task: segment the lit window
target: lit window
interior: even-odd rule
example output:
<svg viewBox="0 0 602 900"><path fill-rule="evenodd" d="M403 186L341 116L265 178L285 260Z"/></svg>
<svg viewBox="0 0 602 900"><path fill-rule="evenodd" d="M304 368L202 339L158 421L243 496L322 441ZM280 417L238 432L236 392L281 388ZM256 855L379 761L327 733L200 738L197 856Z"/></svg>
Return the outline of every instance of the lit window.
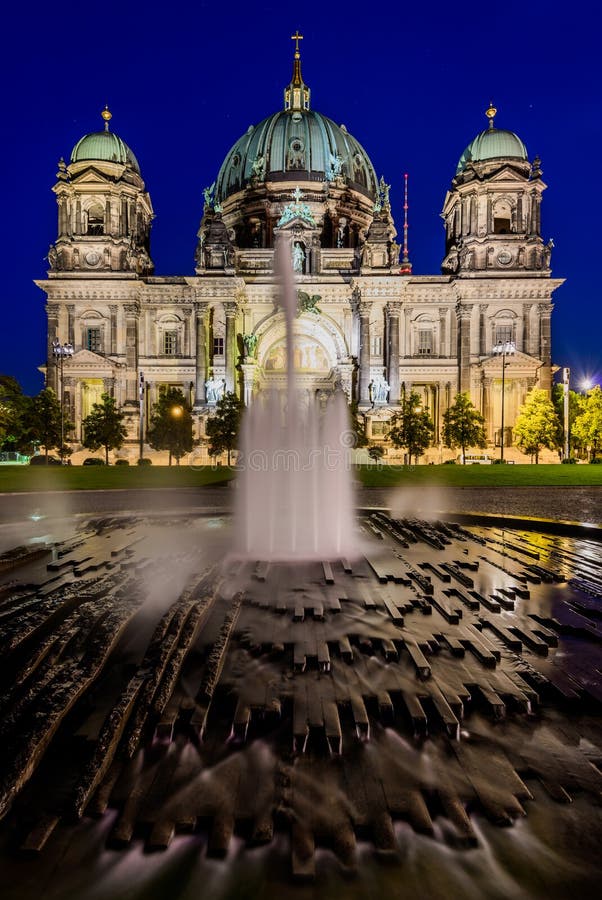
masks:
<svg viewBox="0 0 602 900"><path fill-rule="evenodd" d="M213 342L213 355L224 355L224 337L214 337Z"/></svg>
<svg viewBox="0 0 602 900"><path fill-rule="evenodd" d="M163 335L163 353L166 355L177 355L177 331L166 331Z"/></svg>
<svg viewBox="0 0 602 900"><path fill-rule="evenodd" d="M87 234L92 235L100 235L104 234L104 211L101 205L94 205L88 211L88 219Z"/></svg>
<svg viewBox="0 0 602 900"><path fill-rule="evenodd" d="M101 328L88 328L86 334L86 348L91 351L98 352L101 350Z"/></svg>
<svg viewBox="0 0 602 900"><path fill-rule="evenodd" d="M371 430L373 436L380 436L384 437L389 430L390 426L389 420L379 420L377 421L373 420L371 424Z"/></svg>
<svg viewBox="0 0 602 900"><path fill-rule="evenodd" d="M494 344L504 343L513 341L513 329L512 325L503 325L501 326L496 326L495 331L495 337Z"/></svg>
<svg viewBox="0 0 602 900"><path fill-rule="evenodd" d="M433 351L433 334L431 329L422 329L418 331L418 355L430 355Z"/></svg>

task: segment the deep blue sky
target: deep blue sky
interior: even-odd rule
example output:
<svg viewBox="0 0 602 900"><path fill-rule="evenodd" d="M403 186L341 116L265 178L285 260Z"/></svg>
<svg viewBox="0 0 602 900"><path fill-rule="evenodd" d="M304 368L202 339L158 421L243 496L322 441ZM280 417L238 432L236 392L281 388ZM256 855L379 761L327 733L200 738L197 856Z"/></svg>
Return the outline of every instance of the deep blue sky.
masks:
<svg viewBox="0 0 602 900"><path fill-rule="evenodd" d="M416 274L438 274L443 252L442 204L462 149L486 124L484 112L491 97L499 110L495 125L518 132L532 157L540 154L548 190L544 196L542 227L545 239L554 238L553 274L568 280L557 293L553 324L553 359L559 365L571 365L575 380L586 374L602 377L600 289L602 199L600 165L602 91L596 3L574 0L569 5L517 2L386 4L355 3L197 2L174 0L155 9L145 4L83 4L62 6L38 2L11 4L3 22L2 70L4 138L0 144L4 190L2 221L2 322L7 325L0 370L16 376L30 393L43 386L36 368L43 360L45 324L44 296L31 280L45 276L47 247L56 235L56 207L51 189L60 155L68 159L73 144L85 133L102 128L99 112L107 101L113 113L112 127L136 153L156 212L151 248L157 274L191 274L204 187L212 182L228 149L247 127L282 107L282 90L290 78L293 46L289 38L297 27L305 36L302 45L303 75L312 90L312 106L346 127L365 146L379 175L391 183L393 211L400 234L403 172L410 173L410 253Z"/></svg>

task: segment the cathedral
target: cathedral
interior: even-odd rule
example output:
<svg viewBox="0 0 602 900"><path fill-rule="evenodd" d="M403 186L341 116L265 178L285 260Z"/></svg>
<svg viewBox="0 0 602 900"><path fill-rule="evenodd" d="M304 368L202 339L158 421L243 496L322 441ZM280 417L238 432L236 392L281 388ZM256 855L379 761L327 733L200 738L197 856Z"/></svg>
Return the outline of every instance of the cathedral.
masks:
<svg viewBox="0 0 602 900"><path fill-rule="evenodd" d="M104 129L83 136L74 146L68 164L61 158L54 188L58 209L58 234L48 253L48 278L35 283L48 295L47 384L63 394L65 407L75 425L74 448L82 441L82 422L105 391L114 396L127 417L129 440L121 455L137 456L152 405L167 387L177 386L190 401L202 446L205 423L224 391L235 391L247 406L260 391L285 387L285 324L274 271L274 247L279 240L289 242L298 292L295 362L302 391L321 400L341 387L364 419L370 441L382 441L403 395L416 390L435 425L434 445L440 445L444 413L458 391L467 392L485 418L490 445L503 444L512 447L512 422L531 387L552 388L551 333L552 292L563 282L550 276L551 241L545 243L541 231L542 169L515 133L496 127L494 106L487 109L488 126L472 139L461 156L443 204L445 238L441 275L413 275L407 247L407 181L403 238L398 245L389 199L390 186L378 178L366 150L345 128L312 108L310 89L303 79L297 34L291 80L284 92L283 107L246 131L228 152L213 184L205 190L193 275L156 276L149 242L154 209L135 155L111 127L111 111L103 110ZM53 342L72 345L61 369L54 364ZM513 351L502 358L493 351L502 344Z"/></svg>

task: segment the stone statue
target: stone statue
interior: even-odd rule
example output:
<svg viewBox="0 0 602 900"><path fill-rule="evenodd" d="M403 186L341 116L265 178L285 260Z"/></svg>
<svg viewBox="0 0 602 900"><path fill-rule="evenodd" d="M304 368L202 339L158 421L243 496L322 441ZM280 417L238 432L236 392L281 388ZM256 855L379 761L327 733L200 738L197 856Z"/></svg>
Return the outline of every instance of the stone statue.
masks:
<svg viewBox="0 0 602 900"><path fill-rule="evenodd" d="M373 404L380 403L386 403L388 399L390 388L389 384L382 376L378 376L370 385L370 399Z"/></svg>
<svg viewBox="0 0 602 900"><path fill-rule="evenodd" d="M298 273L303 273L304 266L305 260L305 254L304 250L302 246L299 242L295 242L293 248L292 258L293 264L293 270Z"/></svg>
<svg viewBox="0 0 602 900"><path fill-rule="evenodd" d="M454 273L458 271L459 261L458 252L456 246L452 245L449 252L444 261L442 267L443 271Z"/></svg>
<svg viewBox="0 0 602 900"><path fill-rule="evenodd" d="M245 357L254 357L258 341L257 335L253 333L243 334L242 337L243 344Z"/></svg>
<svg viewBox="0 0 602 900"><path fill-rule="evenodd" d="M58 267L58 254L56 248L51 244L47 255L47 259L51 268L56 270Z"/></svg>
<svg viewBox="0 0 602 900"><path fill-rule="evenodd" d="M264 180L265 174L265 158L262 154L258 154L253 161L251 168L252 175L260 181Z"/></svg>
<svg viewBox="0 0 602 900"><path fill-rule="evenodd" d="M372 265L372 250L371 246L366 242L362 248L361 255L361 265L368 267Z"/></svg>
<svg viewBox="0 0 602 900"><path fill-rule="evenodd" d="M215 181L211 186L204 188L203 192L204 200L205 207L211 208L213 201L213 194L215 186Z"/></svg>
<svg viewBox="0 0 602 900"><path fill-rule="evenodd" d="M551 252L554 247L554 243L552 239L545 245L543 252L544 264L544 268L550 268L551 256Z"/></svg>
<svg viewBox="0 0 602 900"><path fill-rule="evenodd" d="M211 376L205 383L206 403L215 403L217 400L217 388L219 383Z"/></svg>

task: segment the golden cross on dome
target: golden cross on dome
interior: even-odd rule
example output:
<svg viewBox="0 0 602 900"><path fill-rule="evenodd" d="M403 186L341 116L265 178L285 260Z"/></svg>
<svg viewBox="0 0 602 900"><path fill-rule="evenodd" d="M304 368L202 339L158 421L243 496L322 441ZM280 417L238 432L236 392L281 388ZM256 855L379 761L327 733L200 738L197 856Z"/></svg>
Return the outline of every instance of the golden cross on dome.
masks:
<svg viewBox="0 0 602 900"><path fill-rule="evenodd" d="M303 40L303 35L299 34L298 28L295 33L292 37L291 35L291 40L295 40L296 44L295 51L297 55L299 52L299 40Z"/></svg>

